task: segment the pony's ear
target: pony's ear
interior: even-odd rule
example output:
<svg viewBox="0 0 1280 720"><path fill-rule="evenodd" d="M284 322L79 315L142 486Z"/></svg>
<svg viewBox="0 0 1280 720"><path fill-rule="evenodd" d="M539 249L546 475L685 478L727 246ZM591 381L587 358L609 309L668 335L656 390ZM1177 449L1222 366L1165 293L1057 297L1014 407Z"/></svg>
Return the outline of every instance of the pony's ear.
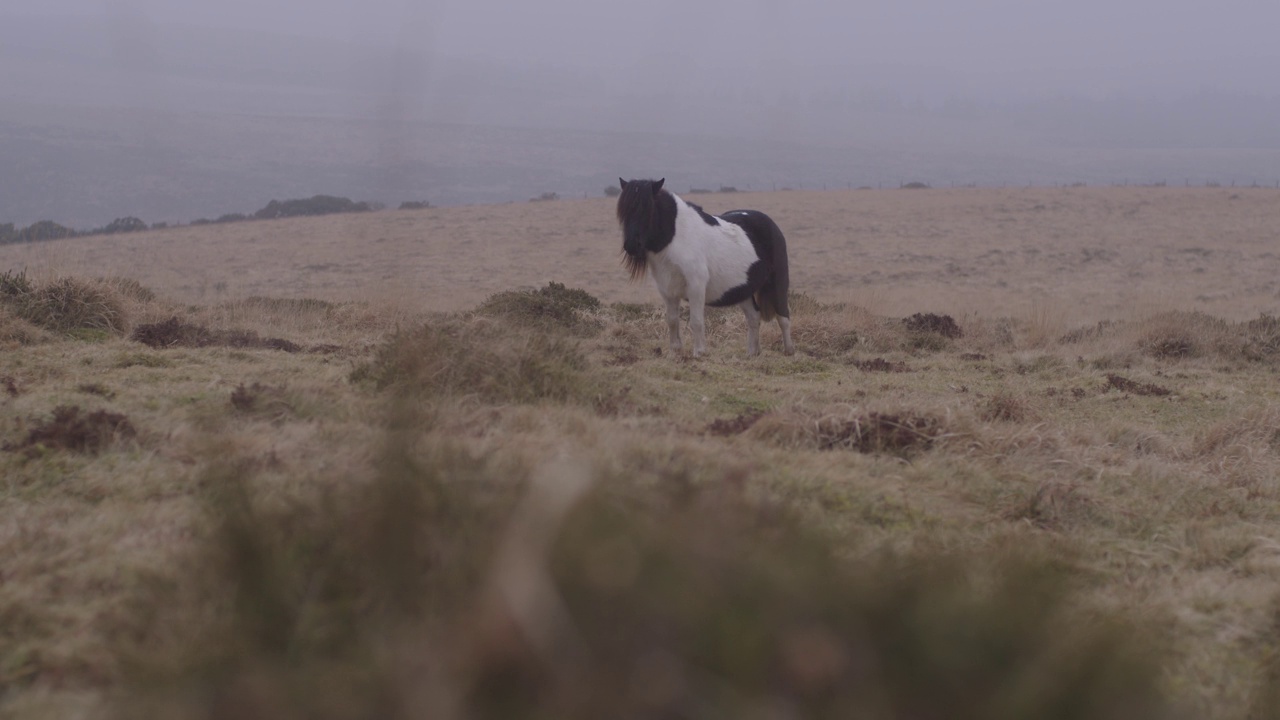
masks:
<svg viewBox="0 0 1280 720"><path fill-rule="evenodd" d="M661 190L665 181L664 177L653 184L653 191L655 195Z"/></svg>
<svg viewBox="0 0 1280 720"><path fill-rule="evenodd" d="M620 176L619 179L619 188L625 190L628 184L627 181L623 180Z"/></svg>

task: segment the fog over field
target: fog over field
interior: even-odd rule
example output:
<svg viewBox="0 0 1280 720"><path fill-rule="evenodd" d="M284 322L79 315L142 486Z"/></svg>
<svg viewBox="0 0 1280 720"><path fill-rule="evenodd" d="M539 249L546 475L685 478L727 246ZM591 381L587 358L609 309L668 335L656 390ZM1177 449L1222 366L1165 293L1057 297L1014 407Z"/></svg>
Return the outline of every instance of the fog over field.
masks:
<svg viewBox="0 0 1280 720"><path fill-rule="evenodd" d="M47 218L81 228L129 215L168 223L254 210L270 199L326 193L393 204L412 199L450 204L523 200L543 192L597 195L616 175L666 175L675 187L816 188L925 182L937 186L1089 183L1277 184L1280 168L1280 51L1267 35L1280 21L1280 9L1265 3L1078 2L1047 9L994 0L957 6L941 2L867 3L847 7L810 0L789 3L651 2L641 6L568 0L529 4L454 1L190 2L9 0L0 14L0 222L28 223Z"/></svg>

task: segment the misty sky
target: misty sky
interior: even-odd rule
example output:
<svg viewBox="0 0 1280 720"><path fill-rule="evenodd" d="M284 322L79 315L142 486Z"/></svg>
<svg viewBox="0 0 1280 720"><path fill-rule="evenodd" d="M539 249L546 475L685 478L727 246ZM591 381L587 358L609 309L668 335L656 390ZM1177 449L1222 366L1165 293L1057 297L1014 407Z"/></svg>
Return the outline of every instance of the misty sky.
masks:
<svg viewBox="0 0 1280 720"><path fill-rule="evenodd" d="M601 0L435 0L63 0L5 0L3 12L28 15L66 15L100 19L111 32L135 34L174 25L232 28L342 40L436 57L479 58L497 62L535 64L609 75L621 83L667 77L674 83L763 83L783 86L798 76L819 76L855 87L876 87L887 67L906 93L931 101L949 96L997 97L1129 94L1174 95L1208 89L1280 96L1280 45L1273 36L1280 23L1280 4L1270 0L1078 0L1047 2L1028 0L881 0L847 3L824 0L657 0L621 3Z"/></svg>
<svg viewBox="0 0 1280 720"><path fill-rule="evenodd" d="M568 196L594 193L619 175L663 175L682 187L874 185L914 180L955 184L1237 181L1279 186L1280 128L1280 3L1275 0L746 0L542 0L0 0L0 160L15 171L0 179L0 222L57 218L85 227L125 215L175 221L257 209L266 198L324 193L389 202L425 198L442 204L523 200L549 190Z"/></svg>

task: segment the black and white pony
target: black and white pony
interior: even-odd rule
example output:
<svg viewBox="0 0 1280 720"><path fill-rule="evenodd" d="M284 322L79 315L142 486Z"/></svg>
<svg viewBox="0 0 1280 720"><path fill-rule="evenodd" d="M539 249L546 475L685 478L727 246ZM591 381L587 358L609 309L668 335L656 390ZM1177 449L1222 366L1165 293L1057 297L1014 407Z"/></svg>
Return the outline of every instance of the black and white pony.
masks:
<svg viewBox="0 0 1280 720"><path fill-rule="evenodd" d="M747 349L749 357L760 353L759 330L762 317L766 321L776 318L781 329L785 354L793 354L788 303L789 277L785 238L776 224L766 214L751 210L735 210L715 217L663 188L664 180L620 180L621 193L617 205L617 217L622 227L624 262L634 280L650 272L665 303L672 352L679 353L682 349L679 321L680 300L689 300L694 357L706 351L704 314L706 305L721 307L740 305L746 317L748 334Z"/></svg>

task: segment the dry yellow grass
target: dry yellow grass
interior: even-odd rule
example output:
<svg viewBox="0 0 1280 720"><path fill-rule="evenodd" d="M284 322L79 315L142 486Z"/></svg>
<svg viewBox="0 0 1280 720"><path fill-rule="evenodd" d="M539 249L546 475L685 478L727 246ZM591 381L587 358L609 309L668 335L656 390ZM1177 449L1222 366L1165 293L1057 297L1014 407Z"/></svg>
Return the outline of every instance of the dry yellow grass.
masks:
<svg viewBox="0 0 1280 720"><path fill-rule="evenodd" d="M30 324L0 308L0 665L0 712L21 717L102 716L105 696L159 703L152 715L232 717L234 709L306 712L310 689L362 687L368 677L306 660L350 618L363 633L367 596L325 605L331 577L302 573L311 557L386 546L370 517L405 518L360 503L386 489L377 478L437 473L492 491L496 508L546 475L583 479L604 496L605 514L654 501L678 538L706 544L697 521L766 523L776 507L797 515L837 557L858 563L889 548L907 557L1032 558L1071 577L1069 638L1107 614L1139 632L1141 653L1156 655L1160 695L1188 717L1274 717L1266 677L1280 673L1275 619L1280 576L1280 324L1254 319L1275 313L1280 194L1269 191L1075 188L770 194L702 197L711 211L754 205L778 217L793 250L797 357L782 357L776 330L763 333L764 356L747 360L739 313L709 313L709 357L699 361L669 357L662 320L642 307L557 306L534 325L510 296L468 313L494 292L557 281L609 301L656 303L654 290L625 283L606 200L419 211L195 228L0 249L0 264L27 264L44 284L66 275L113 295L126 327L77 334ZM546 528L517 512L489 534L457 529L498 559L468 566L450 582L483 584L474 615L435 647L463 647L461 669L412 644L417 633L364 649L383 689L413 706L467 702L432 673L423 687L404 671L444 662L462 685L483 686L482 660L518 619L491 615L488 596L525 577L506 565L548 565L588 643L597 624L590 587L625 585L628 535L593 549L591 520L560 519ZM223 532L207 511L210 492L246 485L260 517L272 520L261 541L296 562L297 582L297 626L259 628L259 643L293 642L291 660L280 664L221 637L233 598L218 595L218 573L200 565ZM249 331L302 345L302 352L236 347L149 347L126 338L130 329L172 318L222 331ZM117 432L95 453L29 439L67 405L126 415L135 433ZM909 328L901 319L916 312L950 313L964 333L956 339ZM194 695L153 697L155 662L169 666ZM824 630L782 637L782 658L797 644L838 658ZM583 556L538 545L559 530L583 539ZM124 283L92 283L75 277L131 276L159 294L151 300ZM679 511L676 499L709 492L716 508ZM642 586L612 601L645 605ZM555 635L554 612L531 626ZM190 704L211 691L230 705ZM232 672L200 674L215 659ZM464 552L445 542L433 559Z"/></svg>
<svg viewBox="0 0 1280 720"><path fill-rule="evenodd" d="M718 194L691 197L716 213L739 207L759 208L775 216L789 239L794 288L831 302L850 300L878 314L899 315L942 309L954 315L977 312L1036 318L1044 328L1172 310L1199 310L1231 320L1277 309L1280 271L1280 191L1251 188L1145 188L1141 187L895 190ZM605 301L652 302L652 287L619 281L620 239L609 198L434 209L165 229L130 236L96 237L0 248L0 267L28 269L39 274L118 275L134 278L176 301L199 302L258 295L366 301L392 300L414 309L464 310L503 290L560 281L585 290Z"/></svg>

